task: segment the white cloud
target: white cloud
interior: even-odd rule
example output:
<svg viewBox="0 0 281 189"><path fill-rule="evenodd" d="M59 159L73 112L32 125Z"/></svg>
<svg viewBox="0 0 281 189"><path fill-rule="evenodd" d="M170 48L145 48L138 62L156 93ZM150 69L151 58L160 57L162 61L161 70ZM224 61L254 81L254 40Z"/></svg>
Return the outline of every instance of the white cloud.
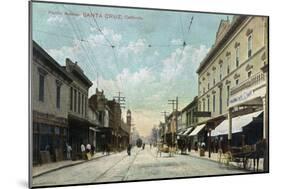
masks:
<svg viewBox="0 0 281 189"><path fill-rule="evenodd" d="M192 81L196 81L196 71L200 62L206 55L209 50L205 45L193 46L187 45L184 49L180 46L170 53L171 54L162 60L160 51L156 50L152 52L146 51L148 42L145 39L141 38L122 45L123 38L121 34L115 32L111 29L103 28L103 35L92 28L93 33L86 38L87 42L83 42L76 40L69 46L64 46L58 49L49 49L48 52L57 60L64 64L65 58L68 57L79 63L81 57L85 57L85 52L81 45L82 42L86 48L92 48L98 61L96 66L98 70L94 70L93 73L99 72L99 80L93 80L93 86L90 90L89 94L94 94L98 83L100 89L104 89L106 95L110 100L114 95L115 97L120 90L126 98L127 102L132 110L137 110L146 116L145 118L141 116L141 113L135 113L135 124L144 129L139 129L141 134L147 135L154 124L158 124L161 117L160 111L170 108L167 104L167 100L170 96L186 90L187 85L178 85L178 82L183 80L188 82ZM113 49L109 47L104 35L115 45L121 44L119 47L114 49L117 57L117 63L113 56ZM146 52L149 52L154 59L150 59L151 63L144 64L143 59L138 57L147 56ZM181 40L172 40L171 43L176 44L182 44ZM111 73L111 78L105 76L103 73ZM84 68L89 68L85 61ZM115 63L119 65L120 70L116 67ZM151 69L155 64L157 69ZM135 63L141 63L142 66L139 66Z"/></svg>

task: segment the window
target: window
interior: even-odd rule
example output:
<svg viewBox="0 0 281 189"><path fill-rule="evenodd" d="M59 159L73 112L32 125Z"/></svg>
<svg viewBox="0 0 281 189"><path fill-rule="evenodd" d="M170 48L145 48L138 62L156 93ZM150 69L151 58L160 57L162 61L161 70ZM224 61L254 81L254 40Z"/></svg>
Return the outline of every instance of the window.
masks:
<svg viewBox="0 0 281 189"><path fill-rule="evenodd" d="M236 67L239 67L239 48L241 47L237 46L235 49L235 54L236 58L235 56Z"/></svg>
<svg viewBox="0 0 281 189"><path fill-rule="evenodd" d="M203 111L205 111L205 100L203 100Z"/></svg>
<svg viewBox="0 0 281 189"><path fill-rule="evenodd" d="M213 86L215 86L216 82L215 83L215 78L213 78Z"/></svg>
<svg viewBox="0 0 281 189"><path fill-rule="evenodd" d="M222 80L222 62L220 65L220 80Z"/></svg>
<svg viewBox="0 0 281 189"><path fill-rule="evenodd" d="M252 34L251 33L248 37L248 58L252 56L252 40L253 42L252 38Z"/></svg>
<svg viewBox="0 0 281 189"><path fill-rule="evenodd" d="M228 64L227 69L227 74L231 73L230 72L230 66Z"/></svg>
<svg viewBox="0 0 281 189"><path fill-rule="evenodd" d="M56 107L59 108L60 108L60 103L61 89L61 83L58 83L57 81L56 94Z"/></svg>
<svg viewBox="0 0 281 189"><path fill-rule="evenodd" d="M81 113L83 116L84 112L84 95L82 93L81 97L82 95L82 104Z"/></svg>
<svg viewBox="0 0 281 189"><path fill-rule="evenodd" d="M39 101L44 102L44 90L45 86L44 88L45 84L45 76L43 74L39 74Z"/></svg>
<svg viewBox="0 0 281 189"><path fill-rule="evenodd" d="M220 87L219 90L219 113L222 114L222 87Z"/></svg>
<svg viewBox="0 0 281 189"><path fill-rule="evenodd" d="M210 100L208 96L207 103L207 107L209 109L207 109L209 113L210 109Z"/></svg>
<svg viewBox="0 0 281 189"><path fill-rule="evenodd" d="M239 83L239 79L236 80L236 85L240 84Z"/></svg>
<svg viewBox="0 0 281 189"><path fill-rule="evenodd" d="M81 101L81 95L79 91L78 93L78 113L80 113Z"/></svg>
<svg viewBox="0 0 281 189"><path fill-rule="evenodd" d="M230 90L230 86L228 84L227 89L227 107L229 104L229 98Z"/></svg>
<svg viewBox="0 0 281 189"><path fill-rule="evenodd" d="M208 82L208 91L210 88L210 84Z"/></svg>
<svg viewBox="0 0 281 189"><path fill-rule="evenodd" d="M250 70L248 73L248 78L250 78L252 74L252 72Z"/></svg>
<svg viewBox="0 0 281 189"><path fill-rule="evenodd" d="M72 112L73 108L73 89L71 86L70 91L70 109Z"/></svg>
<svg viewBox="0 0 281 189"><path fill-rule="evenodd" d="M213 96L213 112L215 112L215 108L216 102L215 101L216 97L215 99L215 93Z"/></svg>
<svg viewBox="0 0 281 189"><path fill-rule="evenodd" d="M88 100L86 95L84 101L84 105L85 111L84 109L85 115L87 115L87 100Z"/></svg>
<svg viewBox="0 0 281 189"><path fill-rule="evenodd" d="M77 106L77 91L78 90L74 89L74 112L76 112Z"/></svg>
<svg viewBox="0 0 281 189"><path fill-rule="evenodd" d="M203 95L205 92L205 86L203 89Z"/></svg>
<svg viewBox="0 0 281 189"><path fill-rule="evenodd" d="M226 59L227 67L227 74L231 73L230 72L230 57L231 59L230 55L227 55Z"/></svg>

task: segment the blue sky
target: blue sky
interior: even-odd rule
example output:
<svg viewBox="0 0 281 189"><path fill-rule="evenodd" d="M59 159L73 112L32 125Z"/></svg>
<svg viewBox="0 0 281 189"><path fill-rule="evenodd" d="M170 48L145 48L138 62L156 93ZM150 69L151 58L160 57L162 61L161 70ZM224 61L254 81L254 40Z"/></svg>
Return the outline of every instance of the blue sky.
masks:
<svg viewBox="0 0 281 189"><path fill-rule="evenodd" d="M54 4L33 2L33 39L43 47L59 64L64 65L66 57L75 60L94 84L90 90L90 94L94 93L96 87L105 91L106 96L110 100L119 90L126 99L126 108L132 109L133 121L141 135L145 136L150 134L151 128L163 119L161 112L165 110L171 112L171 105L168 105L168 99L174 99L179 95L179 107L183 109L197 94L197 78L196 69L211 47L214 42L216 33L221 19L226 19L227 15L197 13L191 12L160 11L154 10L132 9L89 6ZM88 17L89 13L95 17ZM182 48L185 41L186 46ZM193 16L192 25L190 22Z"/></svg>

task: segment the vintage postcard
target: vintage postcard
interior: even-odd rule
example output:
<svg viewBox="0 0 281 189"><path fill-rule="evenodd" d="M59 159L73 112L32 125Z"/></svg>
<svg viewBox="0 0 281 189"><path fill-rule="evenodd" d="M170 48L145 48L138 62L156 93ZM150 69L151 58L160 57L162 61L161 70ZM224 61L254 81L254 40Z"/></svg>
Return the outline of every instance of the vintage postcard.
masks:
<svg viewBox="0 0 281 189"><path fill-rule="evenodd" d="M30 171L31 187L43 187L137 181L141 181L209 176L261 173L268 173L268 64L268 39L269 17L265 16L212 13L201 12L120 7L109 6L31 1L30 6L30 121Z"/></svg>

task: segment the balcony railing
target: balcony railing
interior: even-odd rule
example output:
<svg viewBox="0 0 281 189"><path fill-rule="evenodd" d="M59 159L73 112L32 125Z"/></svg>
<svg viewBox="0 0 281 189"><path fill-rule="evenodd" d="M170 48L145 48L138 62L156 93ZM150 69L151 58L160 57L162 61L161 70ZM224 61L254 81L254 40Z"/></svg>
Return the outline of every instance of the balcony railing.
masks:
<svg viewBox="0 0 281 189"><path fill-rule="evenodd" d="M261 72L259 73L258 73L252 76L238 85L238 86L233 87L230 92L231 95L233 95L243 90L260 84L261 83L265 82L265 78L263 73Z"/></svg>

